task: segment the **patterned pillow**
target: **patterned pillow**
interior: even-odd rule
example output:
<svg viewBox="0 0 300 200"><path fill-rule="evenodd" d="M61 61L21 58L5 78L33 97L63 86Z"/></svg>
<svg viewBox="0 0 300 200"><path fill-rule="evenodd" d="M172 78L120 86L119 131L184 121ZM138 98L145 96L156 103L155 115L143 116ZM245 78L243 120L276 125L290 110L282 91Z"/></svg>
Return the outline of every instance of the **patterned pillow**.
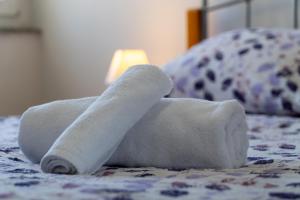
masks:
<svg viewBox="0 0 300 200"><path fill-rule="evenodd" d="M209 100L222 100L235 98L240 101L248 112L272 114L300 114L300 30L246 29L241 29L228 32L209 39L195 46L184 55L178 58L164 66L166 73L170 75L174 82L175 87L170 96L173 97L184 97L203 98Z"/></svg>

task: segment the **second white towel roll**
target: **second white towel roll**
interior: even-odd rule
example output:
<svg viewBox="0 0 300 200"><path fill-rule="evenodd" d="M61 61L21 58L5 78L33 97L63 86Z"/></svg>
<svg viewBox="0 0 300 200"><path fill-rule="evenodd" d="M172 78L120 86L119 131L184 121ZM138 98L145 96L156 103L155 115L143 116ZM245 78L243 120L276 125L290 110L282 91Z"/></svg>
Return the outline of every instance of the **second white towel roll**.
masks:
<svg viewBox="0 0 300 200"><path fill-rule="evenodd" d="M64 131L58 138L43 158L41 162L41 167L44 172L53 173L73 174L77 173L81 174L92 173L101 167L113 154L129 129L136 124L151 107L160 100L160 98L169 93L172 87L171 81L157 66L143 65L132 67L126 72L105 91L69 126Z"/></svg>

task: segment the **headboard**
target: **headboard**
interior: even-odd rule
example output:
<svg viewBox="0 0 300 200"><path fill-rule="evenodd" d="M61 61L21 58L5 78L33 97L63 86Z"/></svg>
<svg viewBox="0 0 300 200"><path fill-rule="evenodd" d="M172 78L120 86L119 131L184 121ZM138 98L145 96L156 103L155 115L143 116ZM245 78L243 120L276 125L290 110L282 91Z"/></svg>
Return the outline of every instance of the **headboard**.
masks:
<svg viewBox="0 0 300 200"><path fill-rule="evenodd" d="M197 43L206 38L207 38L208 34L208 23L209 13L212 12L225 9L239 4L245 4L245 27L250 28L252 27L252 3L256 0L229 0L223 3L212 5L209 4L209 0L201 0L201 9L197 11L197 15L195 14L196 10L193 10L194 16L198 17L198 20L195 20L199 23L193 25L198 27L196 32L193 33L198 35L194 36L194 38L191 44L190 37L189 39L189 43L188 45L189 47L193 45L192 43L196 44ZM299 0L291 0L289 1L293 1L293 10L291 14L293 18L293 25L296 30L298 27L298 6ZM189 37L193 34L189 32ZM195 28L191 29L195 31ZM197 38L197 40L194 39ZM284 0L287 1L289 0Z"/></svg>

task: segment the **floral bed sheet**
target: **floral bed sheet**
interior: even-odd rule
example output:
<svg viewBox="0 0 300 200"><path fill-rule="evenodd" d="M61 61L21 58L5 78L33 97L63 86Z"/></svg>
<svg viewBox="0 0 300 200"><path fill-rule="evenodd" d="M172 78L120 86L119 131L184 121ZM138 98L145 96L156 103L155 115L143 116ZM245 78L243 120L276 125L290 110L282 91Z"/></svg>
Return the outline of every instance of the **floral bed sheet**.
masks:
<svg viewBox="0 0 300 200"><path fill-rule="evenodd" d="M95 199L116 200L159 199L204 199L208 200L215 199L286 199L300 199L300 118L278 116L248 115L249 133L250 145L247 164L241 168L237 169L214 170L210 169L201 170L193 169L178 171L170 169L146 168L136 168L104 167L93 175L75 175L71 176L47 174L41 172L39 165L30 163L21 153L17 143L17 135L19 123L19 117L8 117L0 118L0 199L82 199L91 200Z"/></svg>

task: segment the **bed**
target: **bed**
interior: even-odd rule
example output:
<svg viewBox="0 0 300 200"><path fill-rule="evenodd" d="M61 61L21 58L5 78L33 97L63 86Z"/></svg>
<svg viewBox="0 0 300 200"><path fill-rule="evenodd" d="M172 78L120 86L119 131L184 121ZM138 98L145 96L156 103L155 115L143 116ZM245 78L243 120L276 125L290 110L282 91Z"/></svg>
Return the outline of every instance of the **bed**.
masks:
<svg viewBox="0 0 300 200"><path fill-rule="evenodd" d="M19 117L0 118L0 199L111 199L120 200L143 199L168 199L172 198L181 199L300 199L300 118L277 116L255 115L248 115L249 132L250 146L247 164L239 169L215 170L208 169L204 170L191 169L179 171L151 168L132 168L104 167L92 176L71 176L46 174L41 172L39 165L30 163L21 153L17 143L17 135L19 123Z"/></svg>
<svg viewBox="0 0 300 200"><path fill-rule="evenodd" d="M250 145L246 164L238 169L215 170L211 169L193 169L179 170L152 168L127 168L106 166L91 176L85 175L59 175L42 173L39 165L30 163L21 152L17 143L17 137L20 119L15 116L0 118L0 199L84 199L127 200L150 199L229 199L300 199L300 118L288 115L292 112L290 105L283 107L282 115L268 114L246 114L249 128L248 134ZM207 12L243 2L247 3L247 12L251 12L249 8L251 1L247 0L235 1L231 3L210 8L205 0L201 24L203 35L207 35L206 28ZM181 95L187 91L185 86L187 81L183 81L181 72L175 84ZM186 68L190 80L195 78L195 70ZM181 59L182 63L190 65L191 59L187 56L196 54L187 54L186 59ZM274 39L268 32L262 31L262 35L268 39ZM245 104L246 108L255 111L260 108ZM188 94L193 97L199 97L203 94L192 92ZM295 21L294 26L298 26L297 18L298 12L295 8ZM174 65L179 64L177 59L172 65L171 75L173 73ZM216 60L220 61L223 56L215 54ZM211 100L212 96L206 93L203 97ZM248 13L247 26L252 25ZM247 44L252 45L253 40L246 40ZM228 34L228 38L235 38L236 31L233 36ZM200 84L196 83L196 90L199 91ZM194 52L198 53L201 49L194 48ZM215 80L210 73L208 79ZM215 86L211 85L211 90L215 90ZM297 0L295 0L295 7L297 6ZM245 51L239 53L244 55ZM269 40L263 45L268 44ZM206 44L210 44L209 40ZM267 70L271 67L267 66Z"/></svg>

